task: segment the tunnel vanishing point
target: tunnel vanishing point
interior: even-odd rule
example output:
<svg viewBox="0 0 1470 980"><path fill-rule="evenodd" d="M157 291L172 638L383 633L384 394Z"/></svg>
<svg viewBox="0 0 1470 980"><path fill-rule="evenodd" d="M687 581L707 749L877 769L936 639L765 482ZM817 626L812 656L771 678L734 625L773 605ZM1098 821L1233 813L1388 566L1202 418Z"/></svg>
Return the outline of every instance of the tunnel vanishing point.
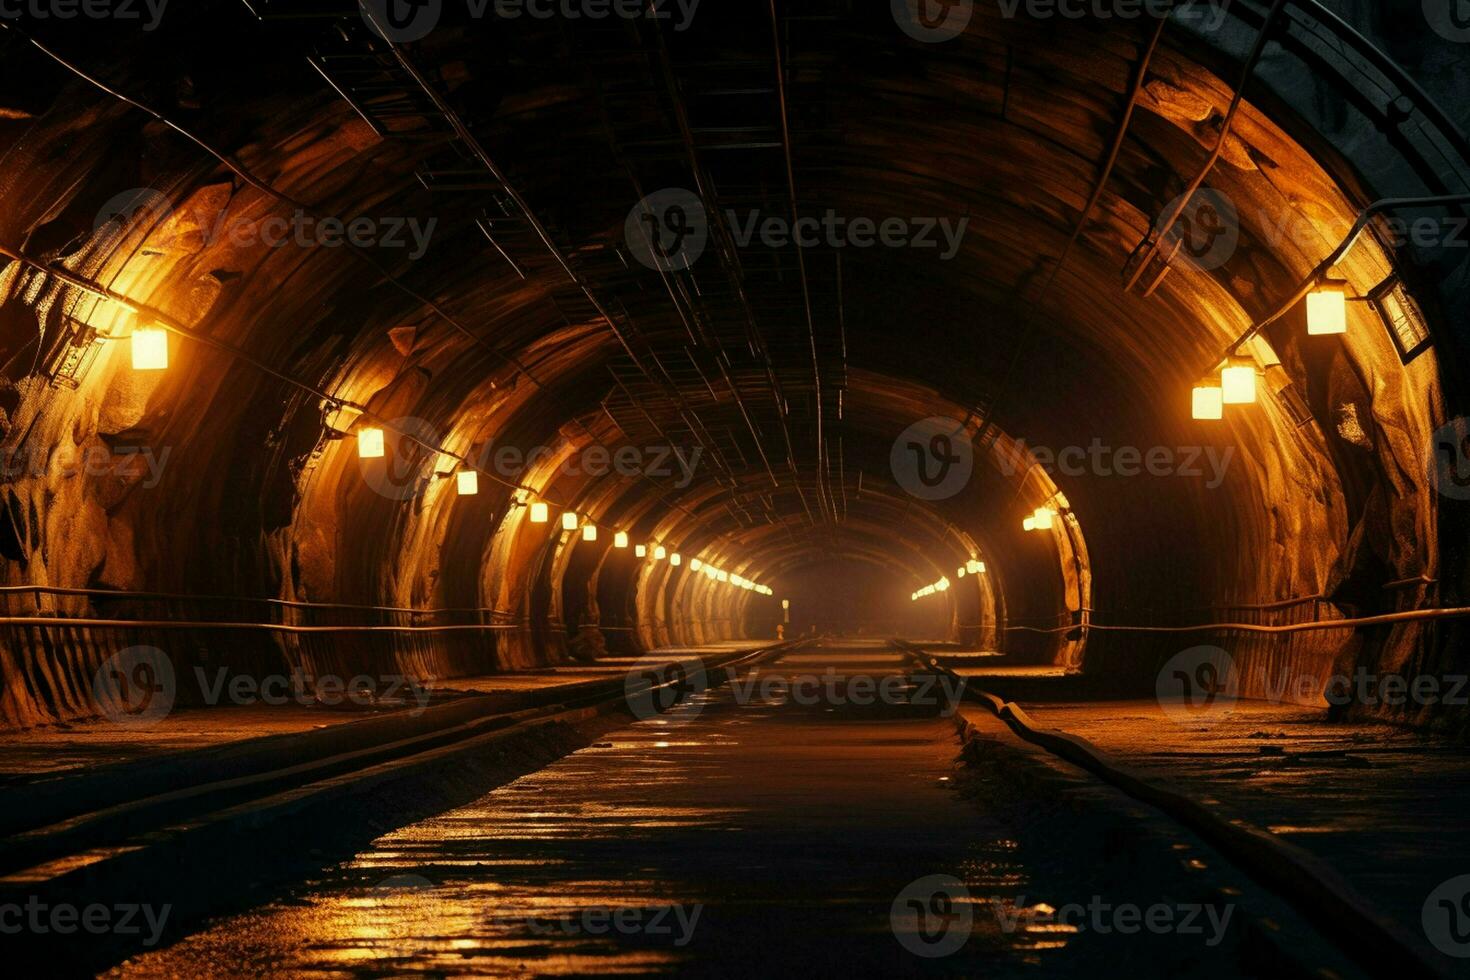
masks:
<svg viewBox="0 0 1470 980"><path fill-rule="evenodd" d="M122 863L133 838L225 811L397 764L435 789L358 815L381 832L504 794L597 751L608 766L640 764L621 736L704 706L682 733L718 729L761 679L784 678L740 765L774 788L728 807L802 823L808 803L867 812L843 773L938 766L835 733L916 724L917 691L965 689L937 715L965 780L982 778L987 737L1077 770L1204 842L1280 910L1307 975L1453 973L1470 953L1470 889L1433 890L1470 869L1470 827L1418 818L1470 805L1470 683L1470 15L1458 0L686 0L173 0L0 0L0 737L8 839L0 852L0 945L14 936L60 970L155 969L117 929L86 955L47 946L63 929L8 929L6 894L85 906L153 875ZM361 961L213 960L206 924L234 910L194 879L160 939L160 975L357 975ZM766 919L720 907L716 858L690 879L715 933L657 966L705 973L738 937L757 934L777 973L803 960ZM1335 851L1316 841L1357 809L1393 817L1413 845L1368 886L1350 852L1390 845L1386 825ZM556 952L460 964L471 972L642 970L645 960L573 962ZM532 726L450 777L425 758L493 725ZM893 975L958 963L887 934L864 955ZM322 833L359 868L373 839L298 808L279 833ZM788 788L786 743L829 737L834 770ZM955 953L1045 971L1047 943L1017 953L1002 921L994 949L973 938ZM974 840L950 795L933 803L936 839ZM705 756L666 739L628 743L699 772ZM1249 843L1203 817L1202 798L1259 828ZM1083 965L1104 931L1086 924L1053 964ZM664 774L649 779L692 807L714 790ZM258 909L305 873L294 863L245 906ZM919 898L921 939L957 905ZM1211 780L1246 756L1263 769L1223 787ZM966 910L991 900L959 872ZM1242 972L1262 962L1247 928ZM853 827L858 849L888 817ZM1290 810L1333 794L1330 814ZM455 970L396 958L393 969Z"/></svg>

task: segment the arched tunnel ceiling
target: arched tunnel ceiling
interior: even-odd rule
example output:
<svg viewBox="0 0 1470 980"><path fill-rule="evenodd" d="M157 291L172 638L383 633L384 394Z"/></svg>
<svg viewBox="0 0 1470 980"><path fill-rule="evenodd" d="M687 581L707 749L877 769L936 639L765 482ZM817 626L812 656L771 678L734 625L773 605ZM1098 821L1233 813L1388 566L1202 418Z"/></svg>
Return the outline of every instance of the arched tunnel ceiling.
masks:
<svg viewBox="0 0 1470 980"><path fill-rule="evenodd" d="M1063 490L1111 571L1169 543L1122 518L1177 517L1204 545L1235 539L1280 561L1197 555L1148 584L1248 594L1330 590L1352 560L1300 552L1282 528L1341 544L1349 535L1333 448L1273 399L1220 435L1189 422L1188 391L1234 336L1278 302L1350 228L1364 195L1340 159L1314 159L1315 133L1303 120L1245 99L1209 183L1237 204L1241 243L1217 269L1176 261L1151 297L1123 287L1127 258L1219 140L1239 62L1171 23L1148 56L1154 22L1032 22L981 4L964 35L945 45L913 42L879 7L831 21L710 3L686 31L641 22L445 24L420 42L389 44L358 17L255 21L240 3L199 3L137 42L125 67L88 34L4 33L6 197L0 242L122 295L254 360L183 342L167 376L87 378L88 400L12 416L10 434L57 441L69 426L187 446L190 472L219 478L170 482L167 502L133 500L129 535L148 542L125 567L83 536L53 558L115 585L197 578L199 525L230 554L201 574L231 588L254 582L289 595L494 604L492 557L523 553L496 538L511 508L510 487L493 482L462 508L415 492L411 507L364 484L341 435L353 429L316 391L417 426L448 450L471 456L492 447L672 446L701 456L692 474L601 481L544 470L525 477L535 492L599 521L727 556L759 582L828 555L887 561L919 583L978 549L1020 581L1057 577L1055 554L1039 558L1018 534L1019 516ZM1085 478L1069 486L1031 469L1001 473L986 449L965 494L933 504L897 485L888 457L899 432L929 416L950 417L985 444L1084 445L1098 436L1145 448L1228 440L1239 452L1222 500L1191 481L1151 490L1152 502ZM1379 419L1392 417L1405 446L1431 421L1438 379L1430 357L1407 380L1386 336L1353 334L1330 352L1300 347L1298 323L1281 321L1253 349L1260 366L1305 389L1370 377ZM784 219L799 215L896 220L933 247L776 247L733 240L753 220ZM702 193L711 234L699 258L646 268L635 255L640 199L675 188ZM11 263L6 293L39 311L4 325L14 336L75 317L106 330L118 314L85 293ZM293 215L363 217L400 246L271 247ZM1085 217L1144 57L1151 60L1114 167ZM1365 289L1391 272L1390 258L1369 242L1343 268ZM1420 546L1386 544L1380 560L1406 574L1433 563ZM244 486L262 501L258 515L227 503ZM239 38L239 56L196 41Z"/></svg>

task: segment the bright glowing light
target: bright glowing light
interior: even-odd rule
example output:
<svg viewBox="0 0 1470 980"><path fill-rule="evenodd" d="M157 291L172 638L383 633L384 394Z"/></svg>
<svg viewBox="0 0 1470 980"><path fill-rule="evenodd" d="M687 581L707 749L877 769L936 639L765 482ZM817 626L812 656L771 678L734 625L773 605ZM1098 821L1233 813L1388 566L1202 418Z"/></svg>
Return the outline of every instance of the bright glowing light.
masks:
<svg viewBox="0 0 1470 980"><path fill-rule="evenodd" d="M946 577L942 577L935 585L936 589L942 592L947 590L950 588L951 584L950 580Z"/></svg>
<svg viewBox="0 0 1470 980"><path fill-rule="evenodd" d="M384 431L380 428L368 427L359 430L357 438L358 442L358 453L361 458L382 458L385 454Z"/></svg>
<svg viewBox="0 0 1470 980"><path fill-rule="evenodd" d="M459 495L469 496L478 494L478 473L473 470L462 470L456 474L457 491Z"/></svg>
<svg viewBox="0 0 1470 980"><path fill-rule="evenodd" d="M562 528L565 530L576 530L579 523L579 518L575 513L570 511L563 514L562 521Z"/></svg>
<svg viewBox="0 0 1470 980"><path fill-rule="evenodd" d="M789 610L790 606L790 599L783 599L781 602L782 610Z"/></svg>
<svg viewBox="0 0 1470 980"><path fill-rule="evenodd" d="M629 537L627 533L622 531L617 531L614 537L614 547L620 549L627 548L629 544Z"/></svg>
<svg viewBox="0 0 1470 980"><path fill-rule="evenodd" d="M1307 296L1308 335L1326 335L1343 334L1347 332L1347 313L1348 283L1338 280L1326 280Z"/></svg>
<svg viewBox="0 0 1470 980"><path fill-rule="evenodd" d="M1035 516L1027 516L1023 521L1023 529L1028 532L1036 530Z"/></svg>
<svg viewBox="0 0 1470 980"><path fill-rule="evenodd" d="M1209 384L1199 384L1193 390L1192 417L1197 420L1219 420L1223 418L1223 389L1217 385Z"/></svg>
<svg viewBox="0 0 1470 980"><path fill-rule="evenodd" d="M971 559L967 562L966 569L971 575L978 574L984 571L984 563L976 559Z"/></svg>
<svg viewBox="0 0 1470 980"><path fill-rule="evenodd" d="M132 367L136 370L159 370L166 369L169 363L168 332L157 328L134 329L131 336L131 349Z"/></svg>
<svg viewBox="0 0 1470 980"><path fill-rule="evenodd" d="M547 503L543 502L533 502L530 506L530 513L529 518L532 523L543 524L549 522L549 507Z"/></svg>
<svg viewBox="0 0 1470 980"><path fill-rule="evenodd" d="M699 572L703 566L703 562L697 558L693 558L690 562L690 567L692 571Z"/></svg>
<svg viewBox="0 0 1470 980"><path fill-rule="evenodd" d="M704 567L704 573L710 580L718 580L719 575L719 571L713 566L706 564Z"/></svg>
<svg viewBox="0 0 1470 980"><path fill-rule="evenodd" d="M1044 508L1038 508L1034 514L1034 527L1038 530L1052 529L1054 513L1050 509Z"/></svg>
<svg viewBox="0 0 1470 980"><path fill-rule="evenodd" d="M671 565L676 567L682 564L682 558L680 553L672 553L669 559Z"/></svg>
<svg viewBox="0 0 1470 980"><path fill-rule="evenodd" d="M1222 404L1253 404L1256 400L1256 372L1253 364L1231 364L1223 369L1221 378Z"/></svg>
<svg viewBox="0 0 1470 980"><path fill-rule="evenodd" d="M582 540L589 542L595 542L597 539L597 527L592 524L588 524L582 527Z"/></svg>
<svg viewBox="0 0 1470 980"><path fill-rule="evenodd" d="M635 546L635 557L640 558L646 557L647 552L646 545L640 544Z"/></svg>
<svg viewBox="0 0 1470 980"><path fill-rule="evenodd" d="M719 581L724 582L728 582L730 579L728 572L722 571L717 571L716 576Z"/></svg>
<svg viewBox="0 0 1470 980"><path fill-rule="evenodd" d="M974 573L979 574L986 572L986 564L982 561L978 561L974 563L977 566Z"/></svg>
<svg viewBox="0 0 1470 980"><path fill-rule="evenodd" d="M960 566L957 570L957 578L963 578L967 574L965 566Z"/></svg>
<svg viewBox="0 0 1470 980"><path fill-rule="evenodd" d="M656 545L653 553L654 561L663 560L667 554L665 547L661 545Z"/></svg>

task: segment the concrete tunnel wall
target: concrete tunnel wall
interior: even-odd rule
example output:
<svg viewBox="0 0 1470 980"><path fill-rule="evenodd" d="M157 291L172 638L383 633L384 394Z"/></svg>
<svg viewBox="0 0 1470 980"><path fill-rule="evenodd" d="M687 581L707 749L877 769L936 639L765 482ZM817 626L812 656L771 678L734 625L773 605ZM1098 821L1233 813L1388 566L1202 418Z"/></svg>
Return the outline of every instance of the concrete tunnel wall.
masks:
<svg viewBox="0 0 1470 980"><path fill-rule="evenodd" d="M446 677L564 662L581 621L598 625L610 651L767 635L781 593L820 557L878 564L904 596L978 553L992 571L975 600L942 598L951 637L1145 686L1168 655L1197 641L1226 645L1250 679L1280 672L1317 676L1354 664L1444 672L1463 666L1455 629L1418 626L1273 637L1028 633L1080 620L1144 624L1229 619L1239 607L1317 595L1320 616L1455 604L1465 581L1464 513L1428 485L1432 433L1463 403L1464 267L1365 237L1341 268L1359 294L1398 272L1425 309L1435 346L1406 363L1370 309L1356 306L1347 337L1305 338L1299 313L1286 317L1249 346L1264 378L1260 403L1217 424L1189 421L1188 392L1228 341L1299 282L1373 198L1401 192L1412 168L1392 139L1345 141L1358 108L1334 84L1300 77L1291 51L1270 49L1209 183L1237 204L1241 244L1219 269L1174 268L1150 299L1121 290L1117 270L1213 145L1240 61L1243 25L1209 38L1170 28L1153 62L1113 178L1072 255L1037 308L1025 292L1061 251L1096 179L1148 34L1138 24L1037 25L978 10L966 36L949 45L914 45L876 15L827 42L845 55L802 66L815 135L796 148L803 198L848 214L972 215L954 259L889 252L844 255L847 373L842 420L847 469L862 473L833 529L808 526L793 489L766 490L760 466L726 473L706 464L690 484L566 474L558 462L631 440L601 409L620 344L602 319L558 302L555 268L514 269L489 250L469 215L446 213L414 177L433 147L378 136L300 61L298 52L227 4L202 4L135 42L127 70L102 40L81 31L65 52L195 133L250 175L248 180L158 121L89 84L13 35L6 35L0 245L143 304L272 368L475 458L497 447L546 447L551 456L518 479L603 525L778 587L768 599L669 568L528 520L514 488L482 478L478 496L460 497L435 460L404 443L397 468L355 457L356 418L232 355L175 337L167 373L131 372L125 342L104 343L76 388L52 384L46 368L74 320L105 331L128 326L114 306L18 260L0 269L6 451L46 463L6 481L4 584L248 596L419 609L488 610L495 632L362 637L7 629L0 710L11 726L91 715L89 678L111 649L131 641L165 645L176 662ZM611 242L634 200L554 30L529 24L515 44L475 46L448 30L419 52L449 66L436 80L484 131L510 176L565 237ZM328 214L438 214L440 226L422 259L383 254L376 269L333 248L269 247L255 231L295 210L281 195ZM1086 446L1097 436L1111 445L1234 451L1219 487L1200 479L1053 475L1016 463L1015 446ZM961 495L931 504L905 493L886 462L896 436L931 415L957 420L978 440L976 477ZM259 34L258 84L244 85L203 49L184 74L147 55L196 27L222 23ZM258 608L24 593L10 597L12 613L260 617ZM134 446L170 450L158 484L121 463L100 476L68 476L71 461L94 449L117 462ZM717 10L681 44L763 44L760 30ZM1051 535L1021 533L1021 516L1061 495L1068 506ZM98 223L122 194L128 221ZM648 404L653 422L671 425L676 409ZM1309 407L1305 423L1291 415L1289 388ZM864 120L863 129L821 128L831 119ZM987 427L985 397L1005 391ZM461 621L451 613L391 622Z"/></svg>

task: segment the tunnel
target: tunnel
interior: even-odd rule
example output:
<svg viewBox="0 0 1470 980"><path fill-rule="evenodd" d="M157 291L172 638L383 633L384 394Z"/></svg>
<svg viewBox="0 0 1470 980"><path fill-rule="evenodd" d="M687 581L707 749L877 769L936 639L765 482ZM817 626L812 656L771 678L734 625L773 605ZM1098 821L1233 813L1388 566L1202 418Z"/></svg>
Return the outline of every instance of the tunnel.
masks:
<svg viewBox="0 0 1470 980"><path fill-rule="evenodd" d="M1454 976L1470 955L1470 684L1466 684L1470 570L1470 140L1470 20L1457 0L485 0L18 0L0 3L0 596L0 742L5 748L0 938L40 976L325 976L855 972L860 975Z"/></svg>

